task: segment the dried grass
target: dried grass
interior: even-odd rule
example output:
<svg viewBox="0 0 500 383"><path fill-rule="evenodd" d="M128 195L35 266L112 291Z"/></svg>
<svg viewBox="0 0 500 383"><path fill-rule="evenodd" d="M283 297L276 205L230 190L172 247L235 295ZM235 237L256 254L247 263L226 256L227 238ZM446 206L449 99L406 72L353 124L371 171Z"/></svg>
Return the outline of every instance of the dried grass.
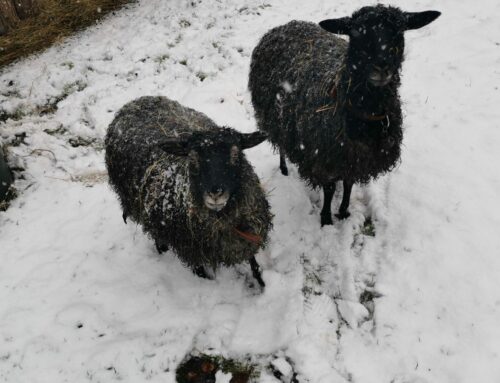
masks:
<svg viewBox="0 0 500 383"><path fill-rule="evenodd" d="M19 59L40 51L55 43L59 42L73 33L91 25L103 18L106 14L136 0L44 0L41 5L39 15L20 22L17 27L5 35L0 37L0 68Z"/></svg>

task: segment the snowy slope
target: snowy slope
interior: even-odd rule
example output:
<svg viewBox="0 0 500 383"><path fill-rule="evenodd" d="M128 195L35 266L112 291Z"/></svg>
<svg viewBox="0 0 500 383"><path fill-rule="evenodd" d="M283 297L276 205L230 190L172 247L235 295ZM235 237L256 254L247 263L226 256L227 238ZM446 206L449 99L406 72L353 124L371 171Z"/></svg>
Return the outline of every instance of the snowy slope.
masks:
<svg viewBox="0 0 500 383"><path fill-rule="evenodd" d="M61 45L4 70L0 77L0 108L18 117L0 125L2 141L10 143L16 134L26 132L25 143L10 149L25 170L16 185L21 192L8 211L0 214L0 382L174 382L176 365L192 350L238 358L249 356L261 367L260 382L278 382L267 366L274 361L286 373L288 360L301 383L346 382L367 383L500 382L500 211L498 207L500 120L500 26L497 21L500 5L497 1L399 1L396 5L411 11L437 8L444 15L427 28L407 33L407 52L401 92L404 104L406 130L402 163L395 171L366 186L354 188L350 219L322 229L319 224L320 193L307 189L292 166L289 178L280 175L277 157L266 143L247 152L269 195L276 221L269 248L257 256L267 285L263 294L248 286L249 266L221 269L214 281L198 279L170 253L159 257L152 242L133 224L123 225L118 201L106 182L101 143L107 126L123 103L142 95L164 95L206 113L217 122L248 132L256 129L247 83L250 54L261 35L270 28L293 19L319 21L325 18L347 15L364 4L359 1L244 0L142 1Z"/></svg>

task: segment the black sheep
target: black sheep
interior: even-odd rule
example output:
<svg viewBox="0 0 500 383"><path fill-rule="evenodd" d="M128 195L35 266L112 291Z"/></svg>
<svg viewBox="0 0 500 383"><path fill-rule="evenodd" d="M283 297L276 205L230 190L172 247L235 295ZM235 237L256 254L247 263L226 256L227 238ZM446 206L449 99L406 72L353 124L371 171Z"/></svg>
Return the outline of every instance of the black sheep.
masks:
<svg viewBox="0 0 500 383"><path fill-rule="evenodd" d="M263 285L254 256L267 242L272 218L267 200L258 178L241 151L261 143L267 137L262 132L243 134L232 129L219 127L205 115L164 97L142 97L123 106L109 127L105 141L106 161L110 182L119 197L123 210L123 218L131 217L154 239L159 252L172 248L181 260L190 266L199 276L205 276L204 266L216 267L221 264L228 265L250 260L255 278Z"/></svg>
<svg viewBox="0 0 500 383"><path fill-rule="evenodd" d="M337 217L341 219L349 216L348 208L352 184L366 182L393 168L399 160L402 137L402 114L398 91L404 48L404 31L425 26L441 15L436 11L408 13L394 7L378 5L371 7L363 7L350 17L322 21L319 25L308 22L294 21L270 30L259 42L252 55L249 84L259 129L269 134L270 141L280 151L280 167L283 174L288 175L285 156L298 166L300 176L314 187L324 187L324 204L321 213L321 225L332 224L331 205L337 181L343 180L343 197ZM349 42L332 34L334 33L349 35Z"/></svg>

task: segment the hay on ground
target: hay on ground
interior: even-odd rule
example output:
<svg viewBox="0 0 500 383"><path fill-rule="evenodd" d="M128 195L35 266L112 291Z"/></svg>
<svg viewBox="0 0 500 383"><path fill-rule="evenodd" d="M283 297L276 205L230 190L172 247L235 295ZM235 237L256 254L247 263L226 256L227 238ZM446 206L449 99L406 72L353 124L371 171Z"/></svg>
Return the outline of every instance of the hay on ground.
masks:
<svg viewBox="0 0 500 383"><path fill-rule="evenodd" d="M7 65L19 59L44 49L70 35L91 25L109 13L128 3L134 2L135 0L46 0L41 3L39 15L20 22L15 28L5 35L0 37L0 67Z"/></svg>

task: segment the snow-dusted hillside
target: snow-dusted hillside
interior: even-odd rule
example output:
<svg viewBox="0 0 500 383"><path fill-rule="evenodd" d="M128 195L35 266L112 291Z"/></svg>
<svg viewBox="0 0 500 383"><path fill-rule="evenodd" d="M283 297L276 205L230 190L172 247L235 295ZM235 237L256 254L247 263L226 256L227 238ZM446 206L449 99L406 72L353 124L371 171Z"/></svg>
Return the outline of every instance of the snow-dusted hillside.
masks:
<svg viewBox="0 0 500 383"><path fill-rule="evenodd" d="M289 363L300 382L323 383L500 383L500 173L496 167L500 160L500 30L498 1L397 1L397 5L409 11L436 9L444 14L427 28L406 33L407 52L401 92L405 114L405 133L402 163L395 171L364 187L354 187L350 219L321 229L319 223L320 192L308 189L291 166L291 176L283 178L278 169L278 158L266 143L247 152L268 193L275 217L271 244L258 257L267 286L263 293L249 286L250 271L247 265L220 270L215 281L198 279L170 252L161 257L139 226L123 224L118 200L106 183L102 146L103 136L116 111L128 101L142 95L164 95L203 112L216 121L249 133L256 129L247 83L250 55L259 38L270 28L294 19L317 21L347 15L364 4L360 1L247 0L143 1L41 55L5 69L0 76L0 108L16 117L1 124L1 139L8 144L20 133L27 133L23 143L10 149L25 177L16 184L20 194L8 211L0 213L0 382L174 382L176 365L190 352L196 351L236 358L251 356L261 369L260 382L278 382L268 367L273 362L285 372L282 382L290 382Z"/></svg>

